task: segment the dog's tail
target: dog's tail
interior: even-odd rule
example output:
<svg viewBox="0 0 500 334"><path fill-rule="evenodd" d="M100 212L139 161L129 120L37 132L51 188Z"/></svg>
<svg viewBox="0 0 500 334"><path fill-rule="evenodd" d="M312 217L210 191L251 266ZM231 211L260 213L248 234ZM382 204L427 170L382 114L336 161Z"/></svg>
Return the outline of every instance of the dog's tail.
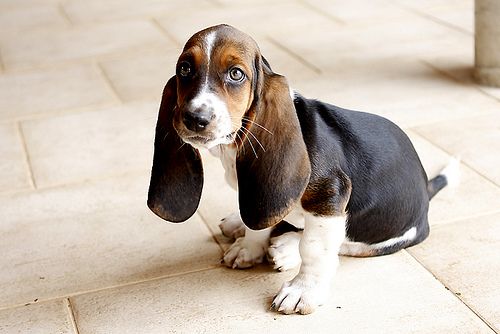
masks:
<svg viewBox="0 0 500 334"><path fill-rule="evenodd" d="M454 188L460 181L460 160L457 158L453 158L445 168L435 177L428 181L427 189L429 200L435 196L441 189L448 185Z"/></svg>

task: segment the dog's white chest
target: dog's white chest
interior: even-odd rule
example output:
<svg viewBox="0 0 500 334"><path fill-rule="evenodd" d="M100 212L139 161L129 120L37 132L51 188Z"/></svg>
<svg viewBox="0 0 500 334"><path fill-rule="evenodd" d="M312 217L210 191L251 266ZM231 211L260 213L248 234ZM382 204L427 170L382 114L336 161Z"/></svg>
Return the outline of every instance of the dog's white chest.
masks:
<svg viewBox="0 0 500 334"><path fill-rule="evenodd" d="M225 180L233 189L237 190L237 180L236 161L236 157L237 151L235 147L228 145L218 145L218 146L210 150L211 153L219 158L222 164L225 171Z"/></svg>

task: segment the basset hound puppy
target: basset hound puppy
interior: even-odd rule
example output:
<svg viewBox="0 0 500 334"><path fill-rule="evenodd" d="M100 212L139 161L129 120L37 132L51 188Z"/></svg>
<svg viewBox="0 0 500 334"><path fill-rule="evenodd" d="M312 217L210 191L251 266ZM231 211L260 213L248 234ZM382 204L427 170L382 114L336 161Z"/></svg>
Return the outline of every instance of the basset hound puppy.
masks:
<svg viewBox="0 0 500 334"><path fill-rule="evenodd" d="M160 217L171 222L184 222L197 211L204 181L200 149L207 149L221 158L228 183L238 191L239 212L226 218L221 226L224 234L238 238L224 255L224 264L234 268L246 268L263 261L267 255L277 269L284 270L300 265L299 273L290 281L284 284L272 303L272 308L284 313L310 313L325 302L338 262L338 255L363 257L389 254L423 241L429 235L428 214L429 200L453 179L459 163L452 164L436 177L429 181L411 142L401 129L387 119L371 114L348 110L291 93L285 77L274 73L252 38L229 25L218 25L198 32L188 40L177 62L176 73L168 82L164 90L157 122L153 163L148 199L148 207ZM271 236L276 225L283 229L284 220L301 229L284 228L280 236Z"/></svg>

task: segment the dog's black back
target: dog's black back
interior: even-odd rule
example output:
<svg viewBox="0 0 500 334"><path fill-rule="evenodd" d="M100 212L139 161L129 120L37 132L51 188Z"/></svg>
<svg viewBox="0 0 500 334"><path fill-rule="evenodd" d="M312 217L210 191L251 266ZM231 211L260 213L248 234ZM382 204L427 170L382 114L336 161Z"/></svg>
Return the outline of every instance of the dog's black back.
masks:
<svg viewBox="0 0 500 334"><path fill-rule="evenodd" d="M350 240L371 244L398 237L413 227L417 227L417 235L411 244L416 244L426 238L429 232L427 216L429 201L427 189L428 180L415 149L406 134L397 125L382 117L367 113L348 110L315 100L307 99L297 94L293 99L311 162L312 170L311 181L326 177L333 178L340 168L350 179L352 186L351 196L347 206L348 219L346 227L347 236Z"/></svg>

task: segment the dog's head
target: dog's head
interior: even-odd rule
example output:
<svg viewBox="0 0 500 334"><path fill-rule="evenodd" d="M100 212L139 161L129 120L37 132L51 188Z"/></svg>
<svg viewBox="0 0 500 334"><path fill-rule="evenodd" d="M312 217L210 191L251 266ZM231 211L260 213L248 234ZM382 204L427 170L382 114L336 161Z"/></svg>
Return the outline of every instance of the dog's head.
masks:
<svg viewBox="0 0 500 334"><path fill-rule="evenodd" d="M240 212L245 225L255 229L265 228L279 222L290 210L293 204L301 197L309 178L310 164L286 78L273 73L254 40L247 35L228 25L218 25L198 32L188 40L177 62L176 75L169 80L164 90L157 123L154 158L148 199L148 205L154 213L166 220L176 222L187 220L197 210L203 185L203 171L198 148L212 148L218 145L234 145L237 151L236 163L238 182Z"/></svg>

